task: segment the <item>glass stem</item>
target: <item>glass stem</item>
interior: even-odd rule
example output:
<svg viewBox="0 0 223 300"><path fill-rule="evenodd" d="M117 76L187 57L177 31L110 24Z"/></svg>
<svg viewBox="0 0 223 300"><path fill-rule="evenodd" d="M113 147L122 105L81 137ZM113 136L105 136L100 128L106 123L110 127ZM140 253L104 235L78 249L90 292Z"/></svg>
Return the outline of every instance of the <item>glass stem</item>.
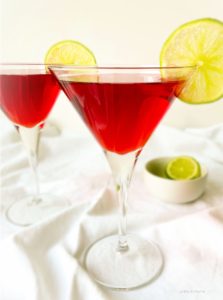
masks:
<svg viewBox="0 0 223 300"><path fill-rule="evenodd" d="M105 153L109 164L111 168L113 176L115 182L118 195L119 205L119 221L118 230L119 238L117 248L117 252L121 252L128 251L129 247L127 239L127 210L128 190L133 170L138 156L141 151L140 150L121 155L108 151Z"/></svg>
<svg viewBox="0 0 223 300"><path fill-rule="evenodd" d="M128 184L126 180L122 180L119 185L117 185L118 198L119 202L120 213L119 218L119 228L118 226L119 239L117 249L117 251L121 252L129 250L128 249L127 236L127 210L128 190Z"/></svg>
<svg viewBox="0 0 223 300"><path fill-rule="evenodd" d="M39 178L38 180L37 167L38 161L37 157L37 153L39 142L40 130L40 126L38 125L36 126L31 128L27 128L22 126L18 126L17 128L20 134L23 143L27 151L28 155L29 162L33 175L34 182L35 188L34 196L30 204L32 205L37 204L41 201L40 196L39 198L40 193Z"/></svg>
<svg viewBox="0 0 223 300"><path fill-rule="evenodd" d="M32 200L32 204L38 204L41 200L39 194L40 196L40 188L38 175L37 168L37 154L32 152L31 152L27 155L29 155L29 161L30 165L33 175L34 180L35 190L34 196Z"/></svg>

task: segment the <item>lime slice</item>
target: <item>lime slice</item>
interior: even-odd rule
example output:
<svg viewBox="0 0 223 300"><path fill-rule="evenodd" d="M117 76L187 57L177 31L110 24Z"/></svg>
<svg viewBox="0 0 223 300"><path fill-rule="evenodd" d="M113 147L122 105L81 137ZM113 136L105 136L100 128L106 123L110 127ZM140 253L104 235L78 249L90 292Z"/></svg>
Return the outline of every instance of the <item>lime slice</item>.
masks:
<svg viewBox="0 0 223 300"><path fill-rule="evenodd" d="M180 99L188 103L197 104L212 102L220 98L223 94L223 22L213 19L206 18L193 21L185 24L181 26L173 32L163 45L160 56L160 62L161 66L196 66L193 72L189 74L189 77L179 96ZM161 76L168 77L168 72L165 71ZM189 68L187 72L191 72Z"/></svg>
<svg viewBox="0 0 223 300"><path fill-rule="evenodd" d="M72 40L63 40L51 46L46 55L44 60L45 64L61 64L83 66L95 66L96 64L96 60L94 54L85 46L79 42Z"/></svg>
<svg viewBox="0 0 223 300"><path fill-rule="evenodd" d="M169 161L166 167L166 173L168 177L168 178L176 180L189 180L194 179L200 177L201 173L201 170L200 165L194 158L186 156L181 156L183 157L177 157Z"/></svg>

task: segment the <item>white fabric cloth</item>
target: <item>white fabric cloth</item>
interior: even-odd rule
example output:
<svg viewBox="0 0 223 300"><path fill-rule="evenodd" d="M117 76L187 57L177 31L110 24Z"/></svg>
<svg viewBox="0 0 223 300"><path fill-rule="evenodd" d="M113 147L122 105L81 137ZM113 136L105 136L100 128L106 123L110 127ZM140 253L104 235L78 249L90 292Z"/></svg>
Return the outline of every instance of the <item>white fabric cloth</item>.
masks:
<svg viewBox="0 0 223 300"><path fill-rule="evenodd" d="M92 299L103 300L147 299L160 300L221 300L223 295L223 124L211 128L181 130L160 126L154 134L139 159L130 190L128 218L128 231L136 233L145 238L153 240L159 244L164 255L165 265L162 274L152 283L142 288L127 292L118 292L103 288L95 283L81 266L80 259L84 249L100 237L116 233L117 228L117 205L111 189L110 172L100 149L90 135L79 136L71 133L58 134L54 127L47 127L41 138L39 161L39 173L42 190L69 200L70 206L57 215L25 229L14 226L8 223L2 215L1 221L0 270L0 300L88 300ZM142 179L142 170L146 161L156 156L190 154L207 166L209 174L206 192L202 197L193 203L181 205L167 204L149 195ZM32 183L25 153L15 130L2 120L1 143L1 192L2 214L11 202L32 191Z"/></svg>

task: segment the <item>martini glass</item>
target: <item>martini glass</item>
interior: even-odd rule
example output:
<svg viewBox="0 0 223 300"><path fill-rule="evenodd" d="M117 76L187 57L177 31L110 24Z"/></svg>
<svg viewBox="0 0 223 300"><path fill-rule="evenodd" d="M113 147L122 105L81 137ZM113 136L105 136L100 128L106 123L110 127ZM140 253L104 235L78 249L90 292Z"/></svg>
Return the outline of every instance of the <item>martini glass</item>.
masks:
<svg viewBox="0 0 223 300"><path fill-rule="evenodd" d="M145 144L170 106L175 96L179 94L185 84L185 76L191 71L192 67L171 67L167 68L151 67L85 67L63 66L51 66L51 70L58 80L63 90L94 136L101 146L111 168L118 195L120 210L120 218L118 226L118 234L104 237L91 245L86 251L84 257L84 265L91 276L100 284L107 287L119 289L131 289L139 287L149 282L160 274L163 264L163 256L158 246L154 242L146 240L137 235L128 233L126 221L128 189L136 161Z"/></svg>
<svg viewBox="0 0 223 300"><path fill-rule="evenodd" d="M0 107L5 114L16 127L21 137L23 143L28 153L28 156L35 183L35 191L34 195L28 196L12 203L8 208L5 214L9 221L17 225L24 226L30 225L60 210L64 207L64 203L58 201L55 196L46 194L41 194L39 184L37 173L37 151L39 142L40 130L55 102L60 90L59 86L53 75L46 70L46 65L36 64L0 64Z"/></svg>

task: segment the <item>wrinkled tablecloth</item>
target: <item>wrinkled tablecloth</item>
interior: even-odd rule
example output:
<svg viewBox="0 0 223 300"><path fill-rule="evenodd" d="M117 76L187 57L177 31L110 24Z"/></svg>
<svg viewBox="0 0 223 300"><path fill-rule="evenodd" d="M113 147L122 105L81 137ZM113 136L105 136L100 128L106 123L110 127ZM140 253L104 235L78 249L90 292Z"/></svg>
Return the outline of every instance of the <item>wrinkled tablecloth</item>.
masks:
<svg viewBox="0 0 223 300"><path fill-rule="evenodd" d="M83 250L100 237L116 233L117 229L117 202L114 196L109 168L100 148L90 135L68 132L58 132L57 128L48 124L42 133L39 154L39 176L42 191L54 194L63 201L67 199L69 206L59 213L32 226L23 228L12 225L4 217L5 210L12 202L32 192L33 186L26 156L17 132L6 120L1 120L1 209L2 215L0 219L1 238L0 251L0 300L7 300L114 300L136 299L171 300L221 300L223 296L223 124L201 129L177 129L164 126L160 126L149 141L139 159L131 185L128 206L128 231L136 233L145 238L154 240L162 250L165 261L163 272L154 282L142 288L127 292L110 290L97 285L83 268L80 261ZM154 157L185 154L194 156L208 168L208 180L205 194L199 199L191 203L181 205L164 203L149 194L143 180L143 168L146 161Z"/></svg>

